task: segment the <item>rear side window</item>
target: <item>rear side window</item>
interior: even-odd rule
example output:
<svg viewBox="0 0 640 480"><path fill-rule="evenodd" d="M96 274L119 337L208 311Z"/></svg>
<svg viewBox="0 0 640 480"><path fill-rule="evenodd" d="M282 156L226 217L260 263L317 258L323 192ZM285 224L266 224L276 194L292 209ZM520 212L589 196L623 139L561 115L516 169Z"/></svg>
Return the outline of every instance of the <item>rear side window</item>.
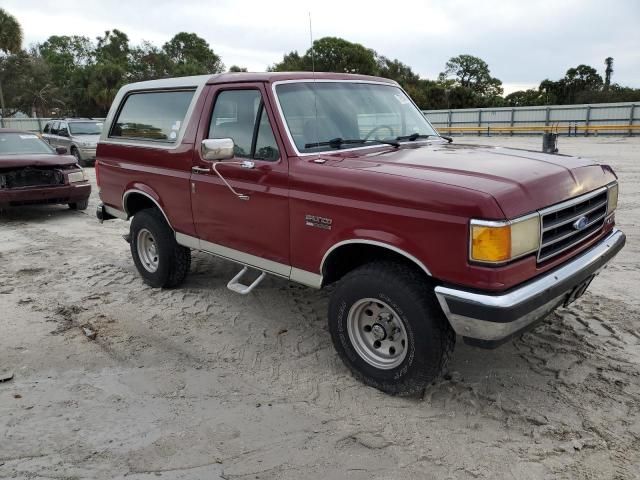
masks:
<svg viewBox="0 0 640 480"><path fill-rule="evenodd" d="M126 97L110 132L110 137L146 140L169 143L175 143L194 94L194 90L178 91L144 92L131 94Z"/></svg>
<svg viewBox="0 0 640 480"><path fill-rule="evenodd" d="M58 135L58 131L59 123L61 123L57 121L53 123L52 124L50 133L54 135Z"/></svg>

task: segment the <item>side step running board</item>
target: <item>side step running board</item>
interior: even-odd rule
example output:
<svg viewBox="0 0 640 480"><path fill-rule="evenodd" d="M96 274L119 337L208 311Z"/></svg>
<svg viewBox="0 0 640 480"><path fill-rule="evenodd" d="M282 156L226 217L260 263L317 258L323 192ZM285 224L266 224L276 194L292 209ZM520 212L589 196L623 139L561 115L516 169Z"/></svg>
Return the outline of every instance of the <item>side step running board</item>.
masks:
<svg viewBox="0 0 640 480"><path fill-rule="evenodd" d="M259 285L266 276L266 272L263 271L250 285L246 285L241 282L242 277L248 272L249 268L245 266L235 277L231 279L227 285L227 288L235 292L240 294L245 295L251 292L255 287Z"/></svg>

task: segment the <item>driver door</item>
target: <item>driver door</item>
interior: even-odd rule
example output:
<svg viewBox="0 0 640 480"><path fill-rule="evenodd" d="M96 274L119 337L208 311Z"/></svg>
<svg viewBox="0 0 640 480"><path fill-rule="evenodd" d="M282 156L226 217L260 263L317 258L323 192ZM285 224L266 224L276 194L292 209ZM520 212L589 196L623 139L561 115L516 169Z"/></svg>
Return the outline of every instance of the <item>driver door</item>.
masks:
<svg viewBox="0 0 640 480"><path fill-rule="evenodd" d="M273 128L273 115L262 84L235 84L209 87L205 109L200 121L194 154L191 181L192 210L195 227L202 249L288 278L290 272L288 178L288 164L279 135ZM248 200L239 199L212 169L212 162L205 160L202 155L201 141L210 138L232 138L234 142L234 158L217 162L216 169L238 193L249 196ZM225 163L243 161L253 162L252 169Z"/></svg>

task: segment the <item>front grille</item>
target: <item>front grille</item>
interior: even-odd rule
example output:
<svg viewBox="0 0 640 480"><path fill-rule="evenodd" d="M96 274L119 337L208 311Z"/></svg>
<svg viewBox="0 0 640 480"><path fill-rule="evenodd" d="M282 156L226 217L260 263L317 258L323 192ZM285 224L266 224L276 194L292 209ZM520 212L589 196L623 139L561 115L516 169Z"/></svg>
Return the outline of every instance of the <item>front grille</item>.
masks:
<svg viewBox="0 0 640 480"><path fill-rule="evenodd" d="M541 245L538 254L538 263L547 260L585 241L600 231L603 227L607 210L607 187L545 209L541 211L542 231ZM581 229L576 228L573 224L583 217L587 218L585 224Z"/></svg>
<svg viewBox="0 0 640 480"><path fill-rule="evenodd" d="M57 169L48 169L27 167L27 168L5 172L0 172L0 189L31 187L54 185L60 185L64 184L64 176L61 170Z"/></svg>

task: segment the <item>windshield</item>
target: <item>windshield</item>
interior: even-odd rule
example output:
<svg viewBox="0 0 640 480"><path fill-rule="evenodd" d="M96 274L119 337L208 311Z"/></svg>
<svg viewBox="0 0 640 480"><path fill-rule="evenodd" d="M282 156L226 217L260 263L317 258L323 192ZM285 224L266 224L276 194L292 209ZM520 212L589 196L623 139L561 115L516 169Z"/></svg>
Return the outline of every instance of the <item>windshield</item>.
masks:
<svg viewBox="0 0 640 480"><path fill-rule="evenodd" d="M27 132L21 133L12 133L0 133L0 155L27 154L54 154L53 150L49 145L36 135Z"/></svg>
<svg viewBox="0 0 640 480"><path fill-rule="evenodd" d="M422 113L401 89L397 86L354 82L321 82L306 81L280 84L276 86L276 93L290 133L299 152L321 152L353 147L358 139L360 146L377 144L376 140L395 140L399 137L407 137L413 134L421 136L438 136Z"/></svg>
<svg viewBox="0 0 640 480"><path fill-rule="evenodd" d="M103 123L101 122L69 122L69 128L72 135L100 135L102 131Z"/></svg>

